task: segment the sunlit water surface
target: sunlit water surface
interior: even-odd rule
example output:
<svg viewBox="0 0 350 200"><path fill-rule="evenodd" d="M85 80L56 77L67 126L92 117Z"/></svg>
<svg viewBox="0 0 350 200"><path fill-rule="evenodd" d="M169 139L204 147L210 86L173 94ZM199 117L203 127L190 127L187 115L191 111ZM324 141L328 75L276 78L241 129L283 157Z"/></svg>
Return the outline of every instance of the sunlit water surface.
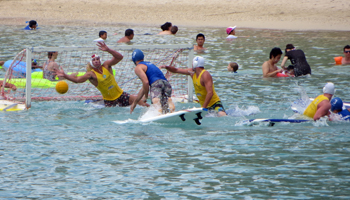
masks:
<svg viewBox="0 0 350 200"><path fill-rule="evenodd" d="M148 27L88 27L42 26L38 31L24 31L18 26L0 26L0 60L9 60L24 48L34 46L93 46L100 30L106 30L108 34L107 45L114 45L127 28L134 28L135 36L132 44L194 44L197 33L201 32L206 35L205 46L208 50L200 55L206 58L206 69L212 74L216 90L230 116L221 118L205 117L201 126L151 123L143 124L135 122L147 109L138 107L133 114L129 114L129 108L99 108L79 102L33 102L31 110L20 112L0 112L0 198L51 199L71 198L76 199L324 199L350 199L350 149L349 122L331 122L325 121L296 124L281 123L271 127L264 123L252 126L245 125L244 120L256 118L301 118L290 109L291 103L303 96L315 97L320 94L325 83L329 81L336 83L336 96L350 102L349 81L350 66L335 66L333 57L342 55L342 48L350 42L350 32L322 31L297 31L237 29L237 36L248 36L225 42L225 30L208 28L198 29L181 28L176 36L156 36L160 28ZM283 49L288 42L303 50L312 69L312 77L262 79L261 64L267 60L271 49L276 46ZM238 73L228 73L226 67L232 60L240 65ZM177 110L200 106L194 103L176 103ZM130 123L116 124L111 121L129 119ZM0 69L0 76L4 77L5 71Z"/></svg>

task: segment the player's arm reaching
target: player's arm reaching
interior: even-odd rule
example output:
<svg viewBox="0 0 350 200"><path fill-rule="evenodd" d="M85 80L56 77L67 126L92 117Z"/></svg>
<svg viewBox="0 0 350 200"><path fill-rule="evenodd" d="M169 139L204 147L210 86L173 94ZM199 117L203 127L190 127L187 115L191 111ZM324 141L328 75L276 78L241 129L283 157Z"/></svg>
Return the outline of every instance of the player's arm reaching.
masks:
<svg viewBox="0 0 350 200"><path fill-rule="evenodd" d="M123 56L118 52L114 50L109 48L104 42L98 42L97 45L98 46L100 50L105 51L109 53L113 56L112 59L106 61L102 64L105 66L107 65L109 68L114 65L121 61L123 58Z"/></svg>
<svg viewBox="0 0 350 200"><path fill-rule="evenodd" d="M143 99L147 100L149 91L149 82L146 74L142 67L146 65L138 64L135 68L135 74L139 77L142 82L142 87L139 92L135 100L131 106L130 109L130 113L132 113L134 109L135 108L137 103L141 100L144 95L146 97Z"/></svg>
<svg viewBox="0 0 350 200"><path fill-rule="evenodd" d="M171 66L167 66L163 65L161 66L160 67L160 68L164 68L169 71L169 72L182 74L187 75L193 76L194 73L192 68L184 69L178 68Z"/></svg>
<svg viewBox="0 0 350 200"><path fill-rule="evenodd" d="M66 79L75 83L82 83L87 81L87 80L91 79L94 74L94 73L90 71L85 73L84 75L80 76L76 76L76 74L73 74L69 75L64 72L62 68L59 70L55 70L56 75L59 77L65 78Z"/></svg>

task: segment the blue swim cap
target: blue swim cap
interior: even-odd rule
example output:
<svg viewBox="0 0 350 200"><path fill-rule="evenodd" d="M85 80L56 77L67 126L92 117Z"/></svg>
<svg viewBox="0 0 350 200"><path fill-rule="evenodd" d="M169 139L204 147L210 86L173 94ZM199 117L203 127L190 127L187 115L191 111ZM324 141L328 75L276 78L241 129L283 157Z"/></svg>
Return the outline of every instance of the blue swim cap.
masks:
<svg viewBox="0 0 350 200"><path fill-rule="evenodd" d="M335 110L342 110L343 104L342 100L338 97L334 98L333 98L330 103L331 103L331 111L333 112Z"/></svg>
<svg viewBox="0 0 350 200"><path fill-rule="evenodd" d="M132 60L136 65L136 62L144 59L144 55L142 51L139 49L137 49L133 51L132 56Z"/></svg>

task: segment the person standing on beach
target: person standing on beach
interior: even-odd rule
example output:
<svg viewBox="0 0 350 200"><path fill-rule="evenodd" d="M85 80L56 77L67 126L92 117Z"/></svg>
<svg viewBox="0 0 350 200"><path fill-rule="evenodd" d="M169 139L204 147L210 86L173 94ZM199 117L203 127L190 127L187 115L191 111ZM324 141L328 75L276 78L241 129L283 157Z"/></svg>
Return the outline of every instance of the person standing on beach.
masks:
<svg viewBox="0 0 350 200"><path fill-rule="evenodd" d="M290 59L291 62L294 68L294 74L296 77L299 76L311 74L311 69L306 59L305 55L303 51L299 49L294 49L296 48L292 45L294 44L287 44L286 47L285 52L285 56L282 61L281 66L284 69L286 69L285 65L287 60Z"/></svg>
<svg viewBox="0 0 350 200"><path fill-rule="evenodd" d="M204 58L200 56L196 56L193 60L192 68L186 69L176 68L172 66L161 66L161 68L164 68L173 73L177 73L191 76L193 83L196 95L202 108L206 108L210 111L218 112L218 116L225 116L227 115L219 97L215 91L212 77L210 73L204 69Z"/></svg>
<svg viewBox="0 0 350 200"><path fill-rule="evenodd" d="M207 49L203 47L205 41L205 37L204 34L200 33L198 35L197 33L196 39L197 45L194 45L194 51L203 51Z"/></svg>
<svg viewBox="0 0 350 200"><path fill-rule="evenodd" d="M91 56L90 64L93 70L87 72L81 76L77 76L73 74L67 75L62 69L58 70L55 70L57 76L62 77L66 79L75 83L81 83L85 82L89 80L91 84L95 86L101 93L106 107L116 107L114 106L125 107L135 103L136 95L131 95L123 91L118 85L113 74L112 66L120 62L124 57L118 52L109 48L104 42L98 42L97 45L100 50L110 53L113 57L109 60L102 63L100 57L96 54ZM137 101L138 104L142 106L148 106L150 105L143 101Z"/></svg>
<svg viewBox="0 0 350 200"><path fill-rule="evenodd" d="M303 114L309 117L314 119L315 121L320 119L322 117L331 115L330 114L331 105L330 101L332 98L334 94L335 88L333 83L329 82L324 86L323 90L323 94L315 98L308 106L305 110Z"/></svg>
<svg viewBox="0 0 350 200"><path fill-rule="evenodd" d="M136 106L136 102L141 100L144 95L144 101L147 100L149 91L151 98L152 102L155 106L160 107L163 114L170 112L175 112L175 106L171 99L172 89L170 84L165 77L161 70L151 62L145 62L143 52L139 49L135 49L132 54L132 61L136 64L135 70L135 74L139 77L142 82L142 87L139 92L136 98L136 101L131 105L130 110L131 114Z"/></svg>
<svg viewBox="0 0 350 200"><path fill-rule="evenodd" d="M134 37L134 33L133 29L127 29L125 32L125 36L118 40L117 43L126 43L130 42L133 38Z"/></svg>
<svg viewBox="0 0 350 200"><path fill-rule="evenodd" d="M160 35L169 35L173 34L171 32L172 24L171 22L167 22L161 26L162 31L159 33L157 34Z"/></svg>
<svg viewBox="0 0 350 200"><path fill-rule="evenodd" d="M276 65L279 61L283 53L281 49L277 47L274 47L270 52L269 60L263 63L262 67L263 77L277 77L277 73L282 73L283 71L283 69L278 69L277 65Z"/></svg>

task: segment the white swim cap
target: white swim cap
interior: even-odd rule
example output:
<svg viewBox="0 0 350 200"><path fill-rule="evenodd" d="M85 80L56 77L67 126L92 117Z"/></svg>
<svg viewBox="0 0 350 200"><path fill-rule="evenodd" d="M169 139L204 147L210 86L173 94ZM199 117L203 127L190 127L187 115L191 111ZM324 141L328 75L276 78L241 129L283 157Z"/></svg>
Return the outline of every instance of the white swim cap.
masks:
<svg viewBox="0 0 350 200"><path fill-rule="evenodd" d="M200 56L196 56L193 60L193 63L192 68L194 69L198 67L203 67L204 69L204 58Z"/></svg>
<svg viewBox="0 0 350 200"><path fill-rule="evenodd" d="M324 87L323 89L323 93L325 93L329 94L334 95L335 88L333 83L332 82L328 82Z"/></svg>
<svg viewBox="0 0 350 200"><path fill-rule="evenodd" d="M100 61L102 65L102 61L100 56L96 54L94 54L91 56L90 65L94 68L96 68L96 66L94 66L92 60L97 57L100 58Z"/></svg>

